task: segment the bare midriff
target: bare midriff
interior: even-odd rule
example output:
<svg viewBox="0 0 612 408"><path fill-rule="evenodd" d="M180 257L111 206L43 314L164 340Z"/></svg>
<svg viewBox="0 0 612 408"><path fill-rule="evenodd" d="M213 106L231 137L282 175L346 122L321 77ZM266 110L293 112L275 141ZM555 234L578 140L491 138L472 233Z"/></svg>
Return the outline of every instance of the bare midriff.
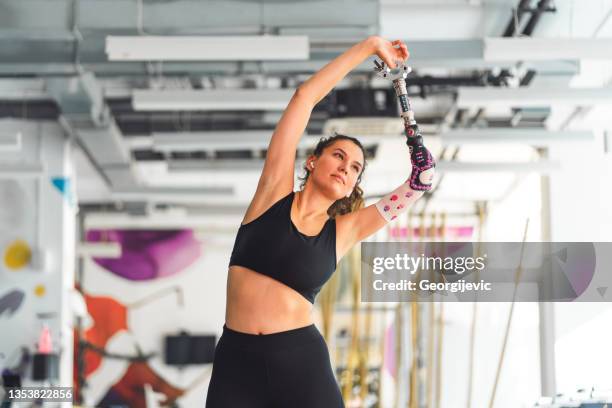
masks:
<svg viewBox="0 0 612 408"><path fill-rule="evenodd" d="M252 334L270 334L300 328L313 324L312 309L312 304L298 292L282 283L272 278L241 266L233 265L229 267L227 287L226 314L226 326L235 331Z"/></svg>

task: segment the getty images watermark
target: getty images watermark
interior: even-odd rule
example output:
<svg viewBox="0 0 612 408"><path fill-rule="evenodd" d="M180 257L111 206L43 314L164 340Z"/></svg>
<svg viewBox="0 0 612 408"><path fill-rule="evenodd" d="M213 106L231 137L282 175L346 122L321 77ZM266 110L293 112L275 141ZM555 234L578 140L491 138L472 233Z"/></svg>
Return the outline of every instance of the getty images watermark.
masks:
<svg viewBox="0 0 612 408"><path fill-rule="evenodd" d="M608 291L608 287L612 286L612 243L522 242L393 242L389 243L361 243L361 301L486 301L515 301L524 302L553 301L612 301L612 290Z"/></svg>

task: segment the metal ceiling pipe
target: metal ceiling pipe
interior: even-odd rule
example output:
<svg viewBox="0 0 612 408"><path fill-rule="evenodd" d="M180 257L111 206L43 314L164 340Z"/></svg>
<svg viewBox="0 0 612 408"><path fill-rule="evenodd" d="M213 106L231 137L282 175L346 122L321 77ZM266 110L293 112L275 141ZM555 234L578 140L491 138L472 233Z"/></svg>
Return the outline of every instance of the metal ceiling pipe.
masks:
<svg viewBox="0 0 612 408"><path fill-rule="evenodd" d="M531 36L543 13L550 11L551 0L540 0L535 10L529 10L530 8L531 0L521 0L516 10L516 18L513 14L503 34L503 37L513 37L515 34L515 30L520 27L523 17L527 11L531 12L531 16L521 34L525 36ZM528 86L533 79L536 73L534 70L529 70L525 76L520 80L520 86ZM494 81L496 85L501 85L510 74L508 70L504 69Z"/></svg>
<svg viewBox="0 0 612 408"><path fill-rule="evenodd" d="M516 10L516 17L515 19L514 12L510 19L502 36L505 37L511 37L515 35L515 28L520 27L521 22L525 13L524 10L530 6L531 0L521 0Z"/></svg>
<svg viewBox="0 0 612 408"><path fill-rule="evenodd" d="M513 37L516 31L520 26L526 9L531 5L531 0L520 0L520 1L516 9L512 9L513 13L503 34L501 35L504 37ZM496 76L492 75L490 70L486 76L486 77L490 77L493 85L498 86L505 84L506 78L510 76L510 73L508 69L504 69Z"/></svg>
<svg viewBox="0 0 612 408"><path fill-rule="evenodd" d="M531 36L543 13L549 11L551 4L551 0L540 0L537 6L537 9L533 12L522 33L524 35Z"/></svg>

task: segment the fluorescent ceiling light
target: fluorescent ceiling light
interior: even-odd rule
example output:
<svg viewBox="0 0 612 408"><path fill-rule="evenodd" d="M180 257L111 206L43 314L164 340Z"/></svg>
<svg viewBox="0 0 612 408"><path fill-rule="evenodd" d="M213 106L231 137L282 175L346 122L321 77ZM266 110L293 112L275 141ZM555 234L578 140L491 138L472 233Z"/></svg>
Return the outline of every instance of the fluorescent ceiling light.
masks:
<svg viewBox="0 0 612 408"><path fill-rule="evenodd" d="M222 198L226 199L234 196L234 189L232 186L222 187L210 187L204 186L196 188L157 188L153 187L147 188L134 188L127 190L113 190L111 193L111 198L117 200L125 200L159 202L184 202L199 203L206 199L215 198Z"/></svg>
<svg viewBox="0 0 612 408"><path fill-rule="evenodd" d="M153 149L157 151L168 152L185 152L207 150L236 150L267 149L274 130L263 131L255 130L250 131L220 131L198 132L166 133L154 133L152 137L153 139ZM304 137L301 137L298 147L309 147L315 144Z"/></svg>
<svg viewBox="0 0 612 408"><path fill-rule="evenodd" d="M612 105L612 88L542 88L532 87L510 88L490 88L458 87L457 106L461 108L475 108L482 107L491 108L532 107L543 107L563 105L572 106Z"/></svg>
<svg viewBox="0 0 612 408"><path fill-rule="evenodd" d="M284 110L296 90L292 89L248 89L182 90L178 91L154 90L135 90L132 94L132 102L134 110L139 111L174 110L216 110L221 111L230 110L234 111L247 110Z"/></svg>
<svg viewBox="0 0 612 408"><path fill-rule="evenodd" d="M253 61L278 60L309 60L309 40L307 36L277 36L264 35L260 36L106 36L106 52L110 61Z"/></svg>
<svg viewBox="0 0 612 408"><path fill-rule="evenodd" d="M235 173L250 172L259 172L263 169L264 161L263 159L223 159L219 160L168 160L168 172L170 173L195 172L200 174L204 174L208 172L214 177L214 172L220 172L218 171ZM297 160L295 164L297 170L299 164Z"/></svg>
<svg viewBox="0 0 612 408"><path fill-rule="evenodd" d="M322 133L327 135L335 133L359 135L363 136L368 135L391 135L396 136L402 134L404 130L404 122L395 117L393 118L379 118L375 117L355 118L339 118L329 119L325 122Z"/></svg>
<svg viewBox="0 0 612 408"><path fill-rule="evenodd" d="M590 131L569 131L555 132L544 129L500 129L465 129L453 130L439 134L443 145L489 144L494 143L519 143L540 146L547 146L561 142L569 142L590 141L594 140L594 134Z"/></svg>
<svg viewBox="0 0 612 408"><path fill-rule="evenodd" d="M484 41L484 50L483 57L485 61L523 60L524 61L566 59L612 59L612 38L530 38L486 38Z"/></svg>
<svg viewBox="0 0 612 408"><path fill-rule="evenodd" d="M542 160L533 162L507 162L503 163L495 162L464 162L444 160L437 161L436 170L443 172L480 172L484 173L497 172L522 173L534 172L541 173L545 173L558 170L562 167L558 161L552 161Z"/></svg>

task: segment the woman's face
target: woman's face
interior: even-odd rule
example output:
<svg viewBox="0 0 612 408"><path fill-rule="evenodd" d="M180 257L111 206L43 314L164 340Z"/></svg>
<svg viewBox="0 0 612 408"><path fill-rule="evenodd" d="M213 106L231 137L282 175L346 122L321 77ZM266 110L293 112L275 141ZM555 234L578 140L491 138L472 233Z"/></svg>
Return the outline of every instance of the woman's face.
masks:
<svg viewBox="0 0 612 408"><path fill-rule="evenodd" d="M364 163L364 157L360 147L351 141L340 139L325 148L320 157L312 156L308 159L307 165L311 173L309 177L316 186L324 191L328 192L336 200L345 197L352 192L362 171Z"/></svg>

